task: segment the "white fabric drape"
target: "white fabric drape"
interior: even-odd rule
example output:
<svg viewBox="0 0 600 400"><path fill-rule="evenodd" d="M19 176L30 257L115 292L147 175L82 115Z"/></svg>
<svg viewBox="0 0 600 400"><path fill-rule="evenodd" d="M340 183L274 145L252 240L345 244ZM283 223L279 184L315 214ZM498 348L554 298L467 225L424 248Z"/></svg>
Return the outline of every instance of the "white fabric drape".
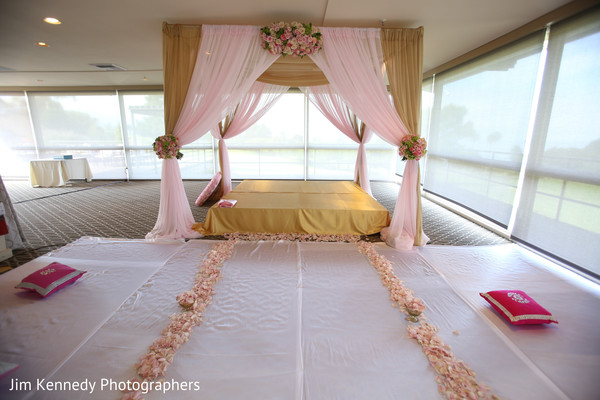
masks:
<svg viewBox="0 0 600 400"><path fill-rule="evenodd" d="M228 193L232 190L231 179L231 172L228 151L225 139L230 139L242 133L264 116L289 88L289 86L283 86L268 84L256 81L234 110L228 116L224 124L220 123L217 127L213 128L211 132L214 138L218 140L220 162L222 177L221 183L223 191L222 196Z"/></svg>
<svg viewBox="0 0 600 400"><path fill-rule="evenodd" d="M323 47L317 54L309 56L323 72L334 89L363 122L387 142L395 146L399 146L403 137L410 133L392 105L384 81L382 47L381 49L380 29L372 28L361 29L353 28L325 28L320 28L323 36ZM382 236L388 245L400 249L412 248L416 231L417 197L416 189L418 165L416 161L408 161L404 173L403 181L390 227L382 232ZM428 242L424 235L423 243Z"/></svg>
<svg viewBox="0 0 600 400"><path fill-rule="evenodd" d="M227 26L203 25L202 30L202 38L194 71L183 107L173 133L178 138L180 145L188 144L207 133L235 107L257 79L278 57L262 49L258 26ZM198 237L199 233L190 228L195 222L184 189L177 159L166 159L163 163L160 204L158 218L153 230L146 235L147 239L162 238L176 239L183 238Z"/></svg>
<svg viewBox="0 0 600 400"><path fill-rule="evenodd" d="M372 195L368 174L365 144L369 141L372 136L372 131L361 122L360 127L357 121L356 116L348 107L341 97L334 91L330 85L321 85L319 86L300 88L308 97L309 99L326 118L345 135L359 145L355 169L355 180L368 194Z"/></svg>

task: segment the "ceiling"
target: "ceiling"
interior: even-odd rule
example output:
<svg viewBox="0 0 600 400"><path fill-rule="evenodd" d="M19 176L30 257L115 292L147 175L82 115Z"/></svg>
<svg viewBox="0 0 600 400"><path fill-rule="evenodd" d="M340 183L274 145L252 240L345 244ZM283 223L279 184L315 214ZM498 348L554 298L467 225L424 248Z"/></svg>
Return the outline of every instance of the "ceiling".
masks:
<svg viewBox="0 0 600 400"><path fill-rule="evenodd" d="M0 87L125 86L162 86L162 22L186 24L223 24L264 25L277 21L312 23L319 26L380 27L383 19L386 27L424 27L424 71L434 68L519 27L565 4L568 0L306 0L299 1L247 0L105 0L97 1L75 0L0 0ZM114 64L124 67L126 71L103 71L91 65L97 63ZM42 21L46 17L55 17L63 22L59 25L51 25ZM40 41L46 42L49 47L40 47L35 44Z"/></svg>

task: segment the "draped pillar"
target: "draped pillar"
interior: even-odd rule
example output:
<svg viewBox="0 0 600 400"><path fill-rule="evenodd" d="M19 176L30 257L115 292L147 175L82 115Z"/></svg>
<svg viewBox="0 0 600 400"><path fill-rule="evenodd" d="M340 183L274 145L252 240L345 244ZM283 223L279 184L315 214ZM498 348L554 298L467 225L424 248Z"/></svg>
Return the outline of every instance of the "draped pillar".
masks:
<svg viewBox="0 0 600 400"><path fill-rule="evenodd" d="M383 59L380 30L369 28L320 28L323 35L323 48L317 53L309 56L324 73L330 84L362 121L377 134L390 144L399 147L402 142L402 138L410 132L391 103L384 80L383 68ZM389 246L400 249L410 249L414 245L416 229L416 217L417 213L413 199L417 196L413 185L417 183L418 168L406 168L404 178L390 226L383 229L381 235ZM408 161L407 166L411 165L415 161Z"/></svg>
<svg viewBox="0 0 600 400"><path fill-rule="evenodd" d="M423 39L424 29L422 27L415 29L381 29L381 41L385 65L390 85L390 90L395 108L410 133L420 136L422 83L423 67ZM417 161L407 161L407 163L416 163L417 175L415 191L416 195L415 203L417 208L415 237L414 244L418 246L426 243L429 239L423 234L422 225L422 213L420 179L420 170Z"/></svg>
<svg viewBox="0 0 600 400"><path fill-rule="evenodd" d="M210 131L227 113L237 105L256 80L277 58L261 47L260 30L259 26L205 25L201 27L202 39L194 57L192 51L187 55L196 60L185 99L172 131L181 146L191 143ZM193 230L194 219L185 192L177 159L164 159L163 164L159 213L155 227L146 235L147 239L167 238L174 239L196 237L200 234ZM180 36L163 35L166 39L178 41L187 39ZM169 109L169 115L175 115L172 104ZM172 85L172 81L166 81L164 85ZM167 65L177 66L166 60ZM166 56L174 54L167 51ZM174 74L179 73L173 69Z"/></svg>

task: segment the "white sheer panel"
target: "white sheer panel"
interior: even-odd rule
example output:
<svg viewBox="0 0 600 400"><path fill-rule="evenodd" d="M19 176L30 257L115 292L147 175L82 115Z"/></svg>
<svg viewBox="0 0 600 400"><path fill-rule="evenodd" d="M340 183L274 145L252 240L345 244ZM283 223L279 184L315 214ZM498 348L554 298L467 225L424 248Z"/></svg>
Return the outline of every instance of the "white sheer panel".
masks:
<svg viewBox="0 0 600 400"><path fill-rule="evenodd" d="M29 175L29 161L37 158L34 139L29 118L26 99L24 93L0 93L0 174L5 178L27 178Z"/></svg>
<svg viewBox="0 0 600 400"><path fill-rule="evenodd" d="M358 145L345 135L328 120L315 106L312 102L308 102L308 130L307 179L330 179L353 180Z"/></svg>
<svg viewBox="0 0 600 400"><path fill-rule="evenodd" d="M527 166L522 196L513 232L515 236L573 263L600 275L600 234L600 104L600 15L600 10L580 18L557 25L551 29L547 61L530 156Z"/></svg>
<svg viewBox="0 0 600 400"><path fill-rule="evenodd" d="M155 138L164 134L164 107L162 90L153 92L119 92L119 98L121 113L124 145L129 176L132 179L160 179L161 172L160 165L157 166L155 161L156 157L152 149L152 144Z"/></svg>
<svg viewBox="0 0 600 400"><path fill-rule="evenodd" d="M434 99L433 89L434 85L434 78L428 78L423 81L422 86L421 120L421 136L425 138L429 143L429 138L430 124ZM421 164L422 167L420 176L421 180L421 186L424 182L424 178L426 174L427 158ZM403 171L403 164L399 161L396 170L397 175L402 175ZM401 161L401 156L397 155L397 159Z"/></svg>
<svg viewBox="0 0 600 400"><path fill-rule="evenodd" d="M523 155L543 40L543 32L518 43L507 47L435 77L434 101L429 136L429 148L426 158L424 189L459 203L505 226L509 223Z"/></svg>
<svg viewBox="0 0 600 400"><path fill-rule="evenodd" d="M304 179L304 95L300 93L287 93L281 97L261 119L242 134L227 140L231 169L231 179L242 179L246 178L255 179Z"/></svg>
<svg viewBox="0 0 600 400"><path fill-rule="evenodd" d="M309 102L308 111L308 153L307 163L308 167L307 174L307 179L331 179L354 180L356 158L358 145L341 132L317 110L315 106ZM368 173L371 180L378 180L391 181L396 167L397 148L389 144L376 135L373 135L370 141L366 144L367 162Z"/></svg>
<svg viewBox="0 0 600 400"><path fill-rule="evenodd" d="M51 158L58 155L71 154L75 157L87 157L95 179L124 179L126 175L122 136L120 125L119 104L115 91L107 93L74 93L70 94L62 93L35 93L29 94L29 99L40 158Z"/></svg>
<svg viewBox="0 0 600 400"><path fill-rule="evenodd" d="M398 162L397 158L398 152L398 148L389 144L377 135L373 135L370 141L366 145L367 163L370 179L374 181L378 180L391 181L394 179L394 171L396 171Z"/></svg>
<svg viewBox="0 0 600 400"><path fill-rule="evenodd" d="M222 175L221 184L221 189L217 192L226 195L232 190L230 161L226 141L243 133L252 126L265 115L289 88L289 86L272 85L262 82L256 81L242 98L235 108L233 112L229 113L225 121L220 122L211 132L213 137L218 140L219 160Z"/></svg>

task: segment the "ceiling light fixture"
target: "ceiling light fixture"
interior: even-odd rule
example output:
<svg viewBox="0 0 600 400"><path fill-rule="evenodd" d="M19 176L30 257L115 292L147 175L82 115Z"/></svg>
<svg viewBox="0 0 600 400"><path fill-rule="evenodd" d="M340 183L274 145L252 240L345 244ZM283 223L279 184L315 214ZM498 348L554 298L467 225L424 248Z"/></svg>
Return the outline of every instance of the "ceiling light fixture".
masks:
<svg viewBox="0 0 600 400"><path fill-rule="evenodd" d="M110 63L101 63L99 64L88 64L90 65L100 69L104 71L122 71L127 69L118 65Z"/></svg>
<svg viewBox="0 0 600 400"><path fill-rule="evenodd" d="M49 47L49 45L47 43L43 42L39 41L41 42L37 42L36 45L42 47Z"/></svg>
<svg viewBox="0 0 600 400"><path fill-rule="evenodd" d="M52 17L45 17L43 21L50 24L56 25L60 25L62 22L56 18Z"/></svg>

